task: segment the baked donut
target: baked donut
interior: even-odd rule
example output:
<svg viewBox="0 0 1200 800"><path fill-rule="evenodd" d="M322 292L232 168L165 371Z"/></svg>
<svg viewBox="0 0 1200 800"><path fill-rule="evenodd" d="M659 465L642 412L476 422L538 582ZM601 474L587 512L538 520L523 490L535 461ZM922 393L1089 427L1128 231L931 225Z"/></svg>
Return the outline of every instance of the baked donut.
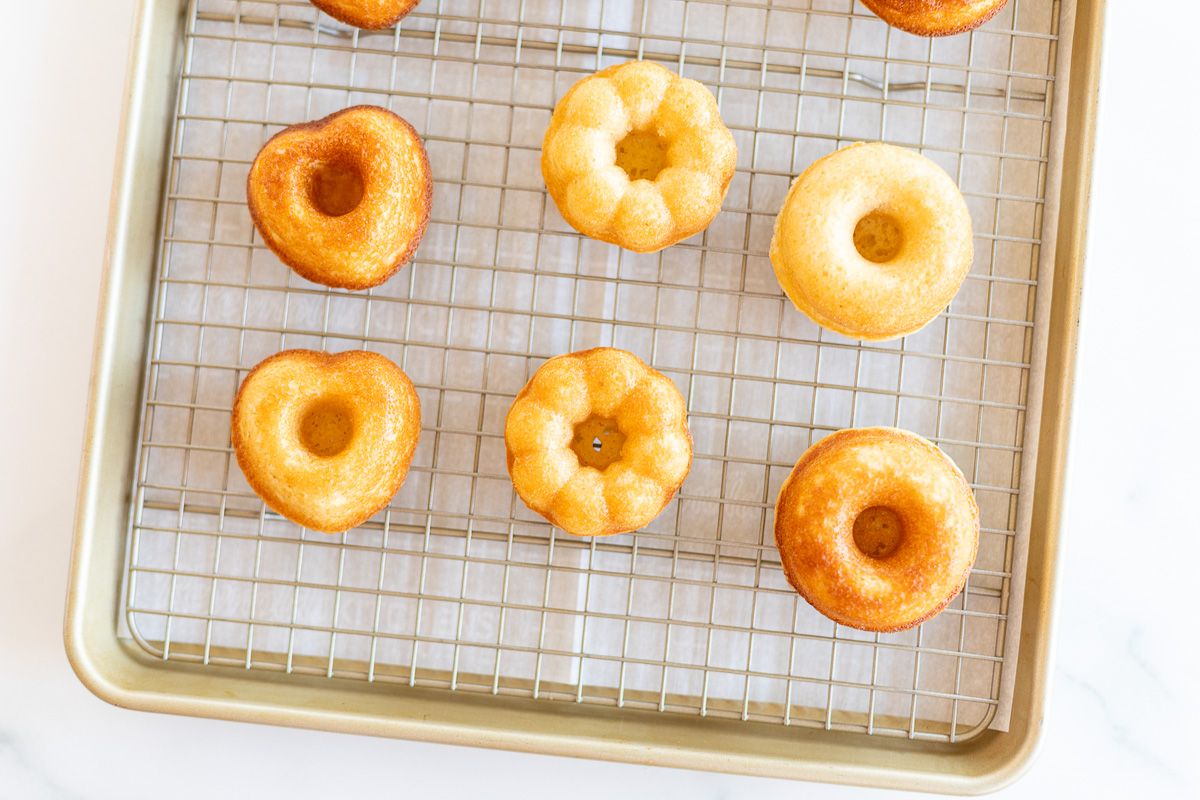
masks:
<svg viewBox="0 0 1200 800"><path fill-rule="evenodd" d="M863 0L864 5L891 26L922 36L943 36L961 33L976 28L989 20L1006 4L1007 0Z"/></svg>
<svg viewBox="0 0 1200 800"><path fill-rule="evenodd" d="M565 220L584 235L642 253L657 251L706 229L719 211L734 172L737 146L721 119L715 98L704 86L651 62L632 61L602 70L575 83L555 108L543 142L542 171L549 192Z"/></svg>
<svg viewBox="0 0 1200 800"><path fill-rule="evenodd" d="M973 261L972 223L965 201L952 179L937 164L912 150L881 143L849 145L812 163L792 184L775 224L769 255L778 281L795 306L818 324L851 337L866 340L891 339L913 333L928 324L955 297Z"/></svg>
<svg viewBox="0 0 1200 800"><path fill-rule="evenodd" d="M506 419L505 434L508 469L517 493L529 507L566 532L580 536L602 536L638 530L657 516L677 491L690 469L692 446L684 400L671 380L625 350L601 347L554 357L543 364L515 399Z"/></svg>
<svg viewBox="0 0 1200 800"><path fill-rule="evenodd" d="M327 286L358 290L380 285L409 260L426 230L432 199L432 177L424 146L414 129L404 119L381 107L365 105L344 109L318 121L290 126L272 137L258 153L247 175L247 197L252 220L267 245L282 261L306 279Z"/></svg>
<svg viewBox="0 0 1200 800"><path fill-rule="evenodd" d="M313 5L330 16L344 23L363 29L381 29L393 26L416 6L419 0L309 0Z"/></svg>
<svg viewBox="0 0 1200 800"><path fill-rule="evenodd" d="M958 467L937 447L916 434L891 427L844 429L825 438L804 452L782 487L776 504L775 535L784 571L791 585L818 611L838 623L867 631L890 632L913 627L941 611L963 588L977 552L980 515L970 487Z"/></svg>
<svg viewBox="0 0 1200 800"><path fill-rule="evenodd" d="M286 350L259 362L243 381L234 402L231 425L233 450L250 487L275 511L305 527L324 532L340 532L356 526L386 506L405 479L420 432L419 400L409 377L384 355L359 350L335 354L307 350Z"/></svg>

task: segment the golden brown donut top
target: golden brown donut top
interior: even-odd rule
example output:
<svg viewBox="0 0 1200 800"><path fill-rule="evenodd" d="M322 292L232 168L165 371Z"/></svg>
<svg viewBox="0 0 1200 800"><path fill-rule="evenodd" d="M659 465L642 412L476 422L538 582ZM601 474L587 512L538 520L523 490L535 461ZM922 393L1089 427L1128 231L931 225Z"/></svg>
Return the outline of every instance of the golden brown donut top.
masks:
<svg viewBox="0 0 1200 800"><path fill-rule="evenodd" d="M778 496L774 534L788 582L816 609L840 624L871 631L895 631L915 626L940 611L962 589L976 555L979 529L978 508L966 479L950 459L935 446L916 434L893 428L863 428L838 431L809 448L796 465ZM866 510L884 509L898 527L881 557L866 554L856 541L855 523Z"/></svg>
<svg viewBox="0 0 1200 800"><path fill-rule="evenodd" d="M393 26L416 6L420 0L310 0L314 6L337 20L356 27L366 29L381 29Z"/></svg>
<svg viewBox="0 0 1200 800"><path fill-rule="evenodd" d="M424 146L412 126L394 113L374 105L350 107L317 121L290 126L272 137L258 153L247 176L247 196L251 216L261 236L275 254L304 278L329 286L350 289L364 289L381 284L409 260L425 232L432 202L432 177Z"/></svg>
<svg viewBox="0 0 1200 800"><path fill-rule="evenodd" d="M677 491L691 467L692 447L684 400L671 380L625 350L601 347L555 357L543 364L515 399L506 420L505 437L508 465L515 489L528 506L565 531L575 535L609 535L639 529L656 517Z"/></svg>
<svg viewBox="0 0 1200 800"><path fill-rule="evenodd" d="M277 353L258 364L242 382L232 407L231 438L236 458L250 486L273 510L306 527L325 532L340 532L360 524L386 505L404 481L420 431L420 403L409 377L385 356L363 350L334 354L307 350L290 350Z"/></svg>
<svg viewBox="0 0 1200 800"><path fill-rule="evenodd" d="M543 142L542 171L549 192L566 221L582 234L638 252L654 252L704 230L718 213L734 173L737 154L733 136L722 121L715 97L699 82L684 78L657 64L646 61L633 61L612 66L578 81L556 105Z"/></svg>
<svg viewBox="0 0 1200 800"><path fill-rule="evenodd" d="M863 0L864 5L890 25L914 34L925 36L945 36L965 32L984 24L1004 6L1007 0Z"/></svg>

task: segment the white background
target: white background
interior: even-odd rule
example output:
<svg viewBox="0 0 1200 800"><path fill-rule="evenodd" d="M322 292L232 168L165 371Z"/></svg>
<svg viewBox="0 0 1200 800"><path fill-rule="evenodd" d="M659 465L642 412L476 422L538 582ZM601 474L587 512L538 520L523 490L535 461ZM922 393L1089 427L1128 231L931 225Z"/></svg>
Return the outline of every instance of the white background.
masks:
<svg viewBox="0 0 1200 800"><path fill-rule="evenodd" d="M902 795L843 788L563 759L143 714L113 708L92 697L72 676L61 645L61 621L105 230L134 0L6 3L6 45L0 49L0 665L0 798L269 796L564 797L835 798ZM1196 646L1200 535L1200 423L1200 357L1195 338L1200 305L1200 164L1195 100L1200 63L1200 12L1190 3L1114 2L1109 10L1068 490L1056 662L1045 741L1030 773L1003 797L1095 796L1194 797L1200 794L1200 649Z"/></svg>

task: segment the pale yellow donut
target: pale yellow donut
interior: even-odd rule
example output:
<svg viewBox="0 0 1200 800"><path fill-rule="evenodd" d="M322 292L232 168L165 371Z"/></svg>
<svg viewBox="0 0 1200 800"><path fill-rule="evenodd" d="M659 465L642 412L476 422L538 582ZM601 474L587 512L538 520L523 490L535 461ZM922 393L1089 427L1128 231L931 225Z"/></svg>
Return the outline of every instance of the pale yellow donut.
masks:
<svg viewBox="0 0 1200 800"><path fill-rule="evenodd" d="M892 339L915 332L931 321L954 297L970 269L973 258L972 225L966 203L952 179L936 163L913 151L882 143L852 144L813 163L794 181L776 221L769 254L778 280L793 304L820 325L851 337L867 340Z"/></svg>
<svg viewBox="0 0 1200 800"><path fill-rule="evenodd" d="M237 461L251 487L273 510L306 527L323 532L340 532L356 526L387 505L405 479L420 432L420 402L408 376L385 356L361 350L334 354L307 350L288 350L269 357L255 367L242 382L233 406L231 439Z"/></svg>
<svg viewBox="0 0 1200 800"><path fill-rule="evenodd" d="M734 172L737 151L732 135L721 120L715 97L702 85L650 62L633 61L608 68L578 81L557 104L543 142L542 171L549 192L566 221L583 234L639 252L654 252L706 229L718 212Z"/></svg>
<svg viewBox="0 0 1200 800"><path fill-rule="evenodd" d="M776 505L775 534L784 571L791 585L821 613L841 624L869 631L895 631L911 627L940 612L963 587L976 555L979 535L979 511L968 482L954 463L934 445L916 434L898 429L877 427L842 430L825 438L805 451L781 489Z"/></svg>
<svg viewBox="0 0 1200 800"><path fill-rule="evenodd" d="M508 469L517 493L528 506L565 531L580 536L610 535L639 529L653 520L673 497L690 469L692 450L684 400L672 382L631 353L613 348L598 348L554 357L543 364L515 399L506 419L505 435Z"/></svg>

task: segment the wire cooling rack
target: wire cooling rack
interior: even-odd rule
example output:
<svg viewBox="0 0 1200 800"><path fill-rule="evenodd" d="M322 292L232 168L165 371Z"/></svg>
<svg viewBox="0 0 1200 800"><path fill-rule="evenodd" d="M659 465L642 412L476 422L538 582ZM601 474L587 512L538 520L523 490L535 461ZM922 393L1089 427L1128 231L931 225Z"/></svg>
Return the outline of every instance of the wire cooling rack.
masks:
<svg viewBox="0 0 1200 800"><path fill-rule="evenodd" d="M307 3L192 0L188 17L162 225L124 589L124 631L161 659L301 673L952 741L963 741L989 726L1000 704L1013 564L1026 535L1017 522L1024 435L1048 157L1059 3L1013 0L989 25L968 35L930 41L898 33L847 0L426 0L392 32L356 31L320 15ZM983 515L980 553L966 589L945 612L911 632L874 635L836 626L799 599L782 576L772 536L773 502L792 465L809 443L841 427L877 424L907 427L939 443L971 480ZM815 159L850 141L878 139L918 149L945 167L963 189L974 221L976 256L971 274L949 309L925 329L896 343L862 344L817 328L784 299L766 258L773 222L792 178ZM712 88L739 147L738 168L722 212L707 232L655 255L636 255L576 235L547 200L539 170L540 142L556 99L585 74L631 58L653 59ZM557 532L516 500L505 470L502 420L513 397L544 358L597 344L632 349L674 380L688 401L696 460L678 498L643 532L582 540ZM425 426L408 480L385 512L337 537L305 531L266 509L242 477L229 447L229 412L238 383L259 359L291 347L376 350L399 362L419 389ZM282 266L257 237L244 204L246 171L259 147L278 129L358 103L385 105L410 121L425 138L436 182L431 223L412 264L374 291L349 293L307 283Z"/></svg>

